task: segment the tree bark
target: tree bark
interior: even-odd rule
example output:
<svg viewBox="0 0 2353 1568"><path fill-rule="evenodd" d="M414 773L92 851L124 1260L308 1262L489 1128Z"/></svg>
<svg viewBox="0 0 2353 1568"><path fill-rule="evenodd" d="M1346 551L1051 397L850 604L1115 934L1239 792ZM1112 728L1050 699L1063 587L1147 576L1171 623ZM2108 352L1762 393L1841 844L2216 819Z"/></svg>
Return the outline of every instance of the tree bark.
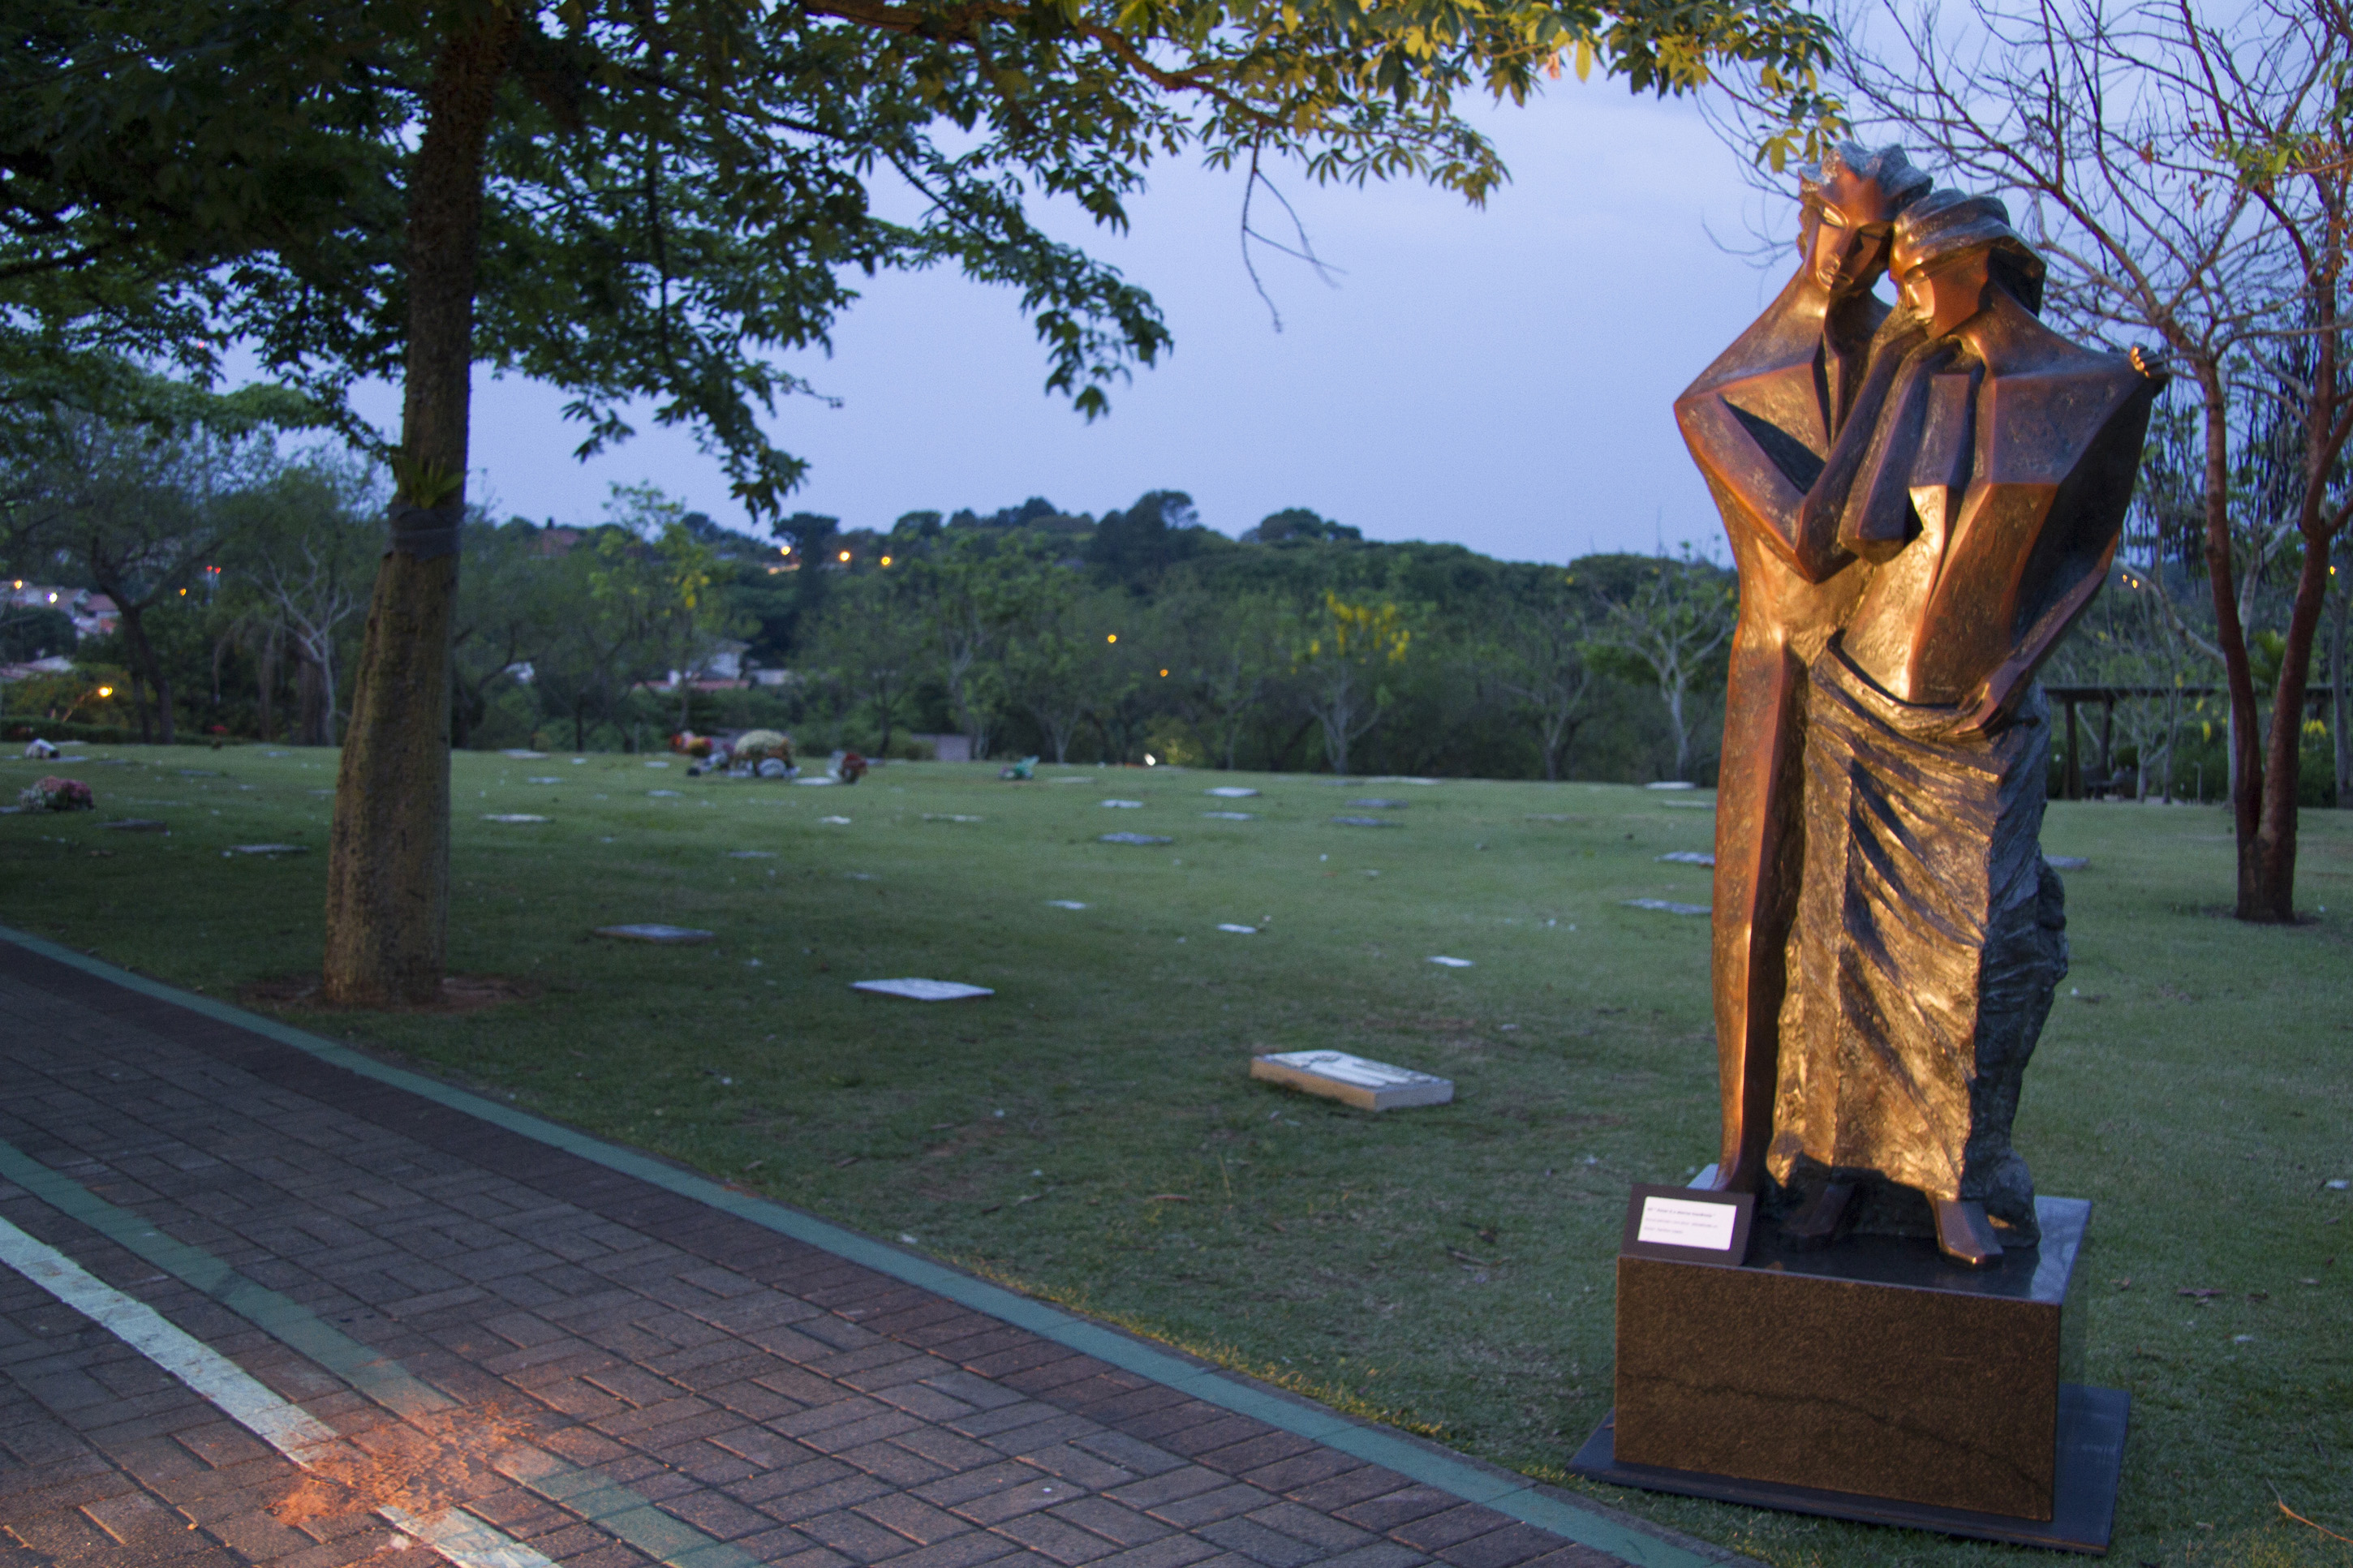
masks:
<svg viewBox="0 0 2353 1568"><path fill-rule="evenodd" d="M2201 361L2195 369L2203 399L2205 450L2204 476L2205 556L2217 621L2216 642L2223 656L2230 708L2228 737L2237 875L2236 916L2244 921L2267 921L2259 840L2263 822L2263 762L2260 748L2258 715L2243 624L2235 594L2229 528L2228 403L2219 365Z"/></svg>
<svg viewBox="0 0 2353 1568"><path fill-rule="evenodd" d="M339 777L328 874L324 994L336 1005L378 1006L438 1001L446 965L449 831L449 649L459 558L421 544L406 549L396 534L375 579ZM395 506L462 505L468 451L470 382L485 142L521 24L522 8L482 5L458 10L435 65L423 132L410 174L406 267L408 294L401 468Z"/></svg>
<svg viewBox="0 0 2353 1568"><path fill-rule="evenodd" d="M148 691L153 694L156 716L154 734L157 744L171 745L176 742L172 694L168 679L143 629L142 608L134 608L125 597L100 584L117 602L121 626L132 657L134 707L138 710L142 744L151 738L145 705Z"/></svg>

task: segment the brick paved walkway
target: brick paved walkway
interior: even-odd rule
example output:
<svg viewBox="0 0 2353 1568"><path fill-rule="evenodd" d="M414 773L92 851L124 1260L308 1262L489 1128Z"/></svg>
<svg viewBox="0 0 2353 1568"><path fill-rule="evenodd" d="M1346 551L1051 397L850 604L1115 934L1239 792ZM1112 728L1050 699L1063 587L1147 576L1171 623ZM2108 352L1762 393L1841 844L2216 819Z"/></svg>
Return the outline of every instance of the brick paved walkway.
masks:
<svg viewBox="0 0 2353 1568"><path fill-rule="evenodd" d="M553 1145L523 1119L428 1085L423 1093L254 1029L218 1006L140 987L0 940L0 1216L124 1295L144 1303L343 1439L337 1458L301 1468L110 1331L17 1272L0 1266L0 1568L39 1568L52 1561L322 1567L432 1557L385 1522L400 1510L461 1510L540 1555L490 1560L622 1568L1591 1568L1624 1561L1682 1568L1730 1556L1192 1363L1176 1388L730 1211ZM1370 1463L1334 1444L1379 1447L1395 1466ZM1484 1495L1559 1533L1464 1497Z"/></svg>

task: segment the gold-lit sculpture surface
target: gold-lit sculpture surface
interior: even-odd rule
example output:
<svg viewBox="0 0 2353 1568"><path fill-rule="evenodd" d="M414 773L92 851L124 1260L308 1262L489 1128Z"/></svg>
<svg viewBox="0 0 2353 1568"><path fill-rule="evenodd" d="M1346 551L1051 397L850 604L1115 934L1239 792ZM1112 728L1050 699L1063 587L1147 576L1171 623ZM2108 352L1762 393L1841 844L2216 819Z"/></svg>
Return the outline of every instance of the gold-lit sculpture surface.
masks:
<svg viewBox="0 0 2353 1568"><path fill-rule="evenodd" d="M2000 201L1931 187L1900 151L1842 144L1804 182L1799 270L1765 312L1677 401L1678 423L1722 512L1741 581L1719 784L1712 960L1724 1106L1720 1188L1776 1192L1799 1205L1785 1227L1799 1237L1929 1223L1948 1256L1980 1264L2035 1235L2032 1181L2009 1138L2021 1078L2066 963L2063 888L2039 851L2050 720L2033 673L2105 580L2160 377L2141 358L2080 348L2040 321L2044 264L2011 229ZM1873 290L1891 272L1901 296L1892 310Z"/></svg>

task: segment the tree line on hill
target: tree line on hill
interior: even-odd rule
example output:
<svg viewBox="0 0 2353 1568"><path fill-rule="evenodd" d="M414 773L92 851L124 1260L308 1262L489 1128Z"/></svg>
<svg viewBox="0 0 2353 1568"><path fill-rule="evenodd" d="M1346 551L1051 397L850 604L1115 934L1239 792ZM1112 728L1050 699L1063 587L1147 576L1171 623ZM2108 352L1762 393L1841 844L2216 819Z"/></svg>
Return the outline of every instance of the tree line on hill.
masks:
<svg viewBox="0 0 2353 1568"><path fill-rule="evenodd" d="M1707 778L1735 593L1731 575L1701 559L1599 554L1563 567L1496 561L1456 544L1377 543L1304 508L1273 513L1236 541L1203 526L1183 493L1158 490L1096 517L1037 499L993 512L911 512L887 530L852 529L807 512L781 520L774 544L722 528L651 486L616 487L601 521L579 528L469 515L452 629L451 732L456 745L642 749L680 730L783 726L808 745L913 756L918 734L965 736L973 755L1255 768L1628 779ZM367 586L383 543L384 479L357 458L231 434L157 434L75 416L9 461L0 540L12 579L105 595L120 620L111 634L82 639L69 669L18 668L0 695L0 722L90 726L156 742L211 734L332 745L348 717ZM0 608L0 654L63 642L47 607Z"/></svg>

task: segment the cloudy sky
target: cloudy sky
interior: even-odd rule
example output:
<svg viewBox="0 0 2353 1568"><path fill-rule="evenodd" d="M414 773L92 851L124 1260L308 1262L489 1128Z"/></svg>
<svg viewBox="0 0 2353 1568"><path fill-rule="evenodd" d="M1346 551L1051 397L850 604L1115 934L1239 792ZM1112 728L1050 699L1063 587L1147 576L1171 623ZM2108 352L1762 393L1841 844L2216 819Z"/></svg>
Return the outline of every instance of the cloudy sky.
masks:
<svg viewBox="0 0 2353 1568"><path fill-rule="evenodd" d="M1714 548L1719 526L1671 421L1671 399L1757 311L1788 270L1782 258L1766 271L1712 239L1746 242L1760 222L1794 223L1788 205L1767 214L1744 183L1742 164L1686 105L1632 100L1619 86L1563 81L1529 108L1483 113L1514 177L1482 210L1426 187L1285 187L1321 255L1344 274L1329 288L1303 266L1261 252L1259 268L1282 314L1280 332L1252 289L1237 245L1241 179L1175 163L1160 167L1124 237L1060 225L1154 292L1176 337L1176 353L1114 395L1111 416L1089 425L1041 389L1045 363L1010 295L943 273L875 279L839 327L834 355L801 366L840 407L797 399L771 422L771 438L813 463L790 508L839 515L846 526L883 528L910 510L994 509L1041 494L1066 510L1101 513L1156 488L1188 491L1208 526L1233 534L1282 507L1307 506L1382 540L1451 541L1504 558L1562 561L1596 549ZM683 433L654 430L586 465L553 390L478 374L473 421L474 495L532 519L591 520L614 483L649 479L724 521L743 523L718 468ZM388 419L396 405L382 390L362 405Z"/></svg>

